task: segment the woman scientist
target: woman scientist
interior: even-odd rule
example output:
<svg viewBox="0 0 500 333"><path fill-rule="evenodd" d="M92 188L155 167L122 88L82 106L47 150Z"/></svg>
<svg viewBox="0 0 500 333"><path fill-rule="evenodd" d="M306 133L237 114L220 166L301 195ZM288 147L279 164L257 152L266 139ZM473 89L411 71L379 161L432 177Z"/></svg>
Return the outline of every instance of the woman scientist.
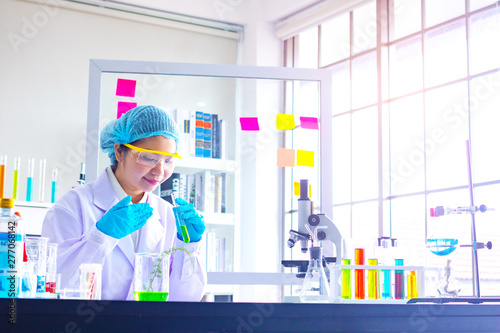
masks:
<svg viewBox="0 0 500 333"><path fill-rule="evenodd" d="M178 135L175 123L167 113L153 106L139 106L125 113L122 117L107 124L101 133L100 145L102 150L111 158L111 165L94 181L72 190L62 197L47 213L43 223L42 236L49 238L49 242L58 243L58 271L61 275L62 288L78 288L80 263L102 263L102 299L118 300L133 299L134 252L160 252L175 247L183 247L191 253L195 263L184 251L176 251L170 260L169 301L201 301L207 277L199 253L200 247L199 242L205 230L203 218L192 205L180 198L175 201L180 205L174 209L170 203L151 193L154 189L172 175L178 155L177 151ZM173 209L182 214L190 237L190 243L183 243L181 231L177 229Z"/></svg>

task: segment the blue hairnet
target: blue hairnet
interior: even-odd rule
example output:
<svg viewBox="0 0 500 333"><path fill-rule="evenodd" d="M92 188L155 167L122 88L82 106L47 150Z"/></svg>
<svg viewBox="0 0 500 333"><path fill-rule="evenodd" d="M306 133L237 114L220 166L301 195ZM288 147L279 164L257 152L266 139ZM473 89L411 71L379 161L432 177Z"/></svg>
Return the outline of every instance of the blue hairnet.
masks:
<svg viewBox="0 0 500 333"><path fill-rule="evenodd" d="M154 106L147 105L136 107L128 111L119 118L108 123L102 130L100 138L100 145L103 152L108 154L112 165L117 164L114 147L115 142L118 144L131 143L135 141L153 136L160 135L170 139L174 139L178 145L179 141L179 135L176 124L170 115L164 111Z"/></svg>

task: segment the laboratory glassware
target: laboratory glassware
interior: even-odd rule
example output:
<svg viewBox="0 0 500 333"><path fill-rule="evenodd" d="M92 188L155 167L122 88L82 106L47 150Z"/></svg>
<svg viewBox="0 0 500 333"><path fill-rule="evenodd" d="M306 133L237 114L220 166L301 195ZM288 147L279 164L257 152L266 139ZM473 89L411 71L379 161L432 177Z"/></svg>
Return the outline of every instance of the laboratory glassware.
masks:
<svg viewBox="0 0 500 333"><path fill-rule="evenodd" d="M176 223L179 226L178 231L180 228L183 240L185 243L189 243L190 239L188 231L183 219L179 213L175 210L174 211L174 212ZM175 200L176 200L177 196L175 192L172 192L171 196L172 200L172 203L174 207L178 207L178 205Z"/></svg>
<svg viewBox="0 0 500 333"><path fill-rule="evenodd" d="M142 253L135 253L134 284L134 297L136 301L165 301L168 299L169 283L169 270L170 256L163 253L142 252Z"/></svg>
<svg viewBox="0 0 500 333"><path fill-rule="evenodd" d="M447 260L447 264L443 270L443 275L440 281L436 284L437 291L440 297L458 297L458 295L461 290L460 282L450 275L452 270L450 265L452 260Z"/></svg>
<svg viewBox="0 0 500 333"><path fill-rule="evenodd" d="M57 253L58 243L48 243L47 248L47 259L46 282L46 293L56 294L56 285L57 263Z"/></svg>
<svg viewBox="0 0 500 333"><path fill-rule="evenodd" d="M309 247L310 258L308 268L304 280L300 294L300 300L304 303L325 303L329 302L330 294L329 284L323 267L322 258L322 247Z"/></svg>
<svg viewBox="0 0 500 333"><path fill-rule="evenodd" d="M51 197L51 203L55 203L56 202L57 194L57 187L58 169L56 168L54 168L52 172L52 178Z"/></svg>
<svg viewBox="0 0 500 333"><path fill-rule="evenodd" d="M363 269L355 269L355 298L358 299L364 299L365 297L365 273ZM364 265L364 257L365 249L361 248L355 248L355 265Z"/></svg>
<svg viewBox="0 0 500 333"><path fill-rule="evenodd" d="M378 270L376 269L368 269L368 299L379 299L379 287ZM377 266L378 264L378 260L376 259L368 259L368 264L372 266Z"/></svg>
<svg viewBox="0 0 500 333"><path fill-rule="evenodd" d="M418 297L417 280L416 272L412 270L408 273L407 278L407 291L408 299L416 298Z"/></svg>
<svg viewBox="0 0 500 333"><path fill-rule="evenodd" d="M19 215L14 212L14 200L10 198L1 198L0 201L0 297L10 298L19 296L21 282L25 235L24 230L24 224Z"/></svg>
<svg viewBox="0 0 500 333"><path fill-rule="evenodd" d="M26 251L28 256L28 260L34 264L35 271L37 276L37 286L36 293L45 293L46 289L46 281L47 259L47 252L48 238L44 237L31 237L26 237Z"/></svg>
<svg viewBox="0 0 500 333"><path fill-rule="evenodd" d="M397 299L403 299L405 298L404 291L404 270L395 270L395 280L394 278L395 283L394 298ZM403 266L404 264L404 259L395 259L395 266Z"/></svg>
<svg viewBox="0 0 500 333"><path fill-rule="evenodd" d="M13 191L12 198L15 200L17 200L18 187L18 181L20 166L20 157L16 157L14 162L13 181Z"/></svg>
<svg viewBox="0 0 500 333"><path fill-rule="evenodd" d="M5 196L5 177L7 162L7 156L0 156L0 198L4 198Z"/></svg>
<svg viewBox="0 0 500 333"><path fill-rule="evenodd" d="M352 277L352 273L351 269L346 268L342 268L344 269L341 269L341 298L346 299L351 299L351 294L352 282L351 284ZM348 259L342 259L342 265L350 265L352 260Z"/></svg>
<svg viewBox="0 0 500 333"><path fill-rule="evenodd" d="M35 164L35 160L36 159L32 158L28 160L28 174L27 181L26 200L27 202L31 202L33 199L33 183Z"/></svg>
<svg viewBox="0 0 500 333"><path fill-rule="evenodd" d="M102 264L92 263L84 263L79 266L80 274L80 290L84 299L97 300L101 300L102 282Z"/></svg>

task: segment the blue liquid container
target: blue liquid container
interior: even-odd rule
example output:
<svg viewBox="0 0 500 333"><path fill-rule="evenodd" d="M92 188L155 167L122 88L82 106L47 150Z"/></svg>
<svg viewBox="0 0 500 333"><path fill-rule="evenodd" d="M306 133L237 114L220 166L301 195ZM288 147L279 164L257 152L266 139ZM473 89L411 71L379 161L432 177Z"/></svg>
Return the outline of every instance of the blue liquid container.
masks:
<svg viewBox="0 0 500 333"><path fill-rule="evenodd" d="M0 200L0 298L14 298L19 297L23 265L24 245L25 238L23 221L18 216L13 214L14 200L4 198Z"/></svg>
<svg viewBox="0 0 500 333"><path fill-rule="evenodd" d="M433 253L439 256L445 256L450 254L456 250L458 244L458 240L457 239L449 238L430 238L432 239L427 239L426 247Z"/></svg>

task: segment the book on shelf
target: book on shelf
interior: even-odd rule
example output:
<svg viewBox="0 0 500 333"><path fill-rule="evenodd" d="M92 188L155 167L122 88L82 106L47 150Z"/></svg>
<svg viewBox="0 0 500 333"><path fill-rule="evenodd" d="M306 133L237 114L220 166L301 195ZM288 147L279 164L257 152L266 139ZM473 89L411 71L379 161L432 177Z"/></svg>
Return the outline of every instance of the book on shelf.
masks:
<svg viewBox="0 0 500 333"><path fill-rule="evenodd" d="M195 201L195 175L193 174L188 174L190 175L186 175L187 182L186 186L187 190L187 196L186 201L189 203L194 205Z"/></svg>
<svg viewBox="0 0 500 333"><path fill-rule="evenodd" d="M204 153L203 157L207 158L211 158L212 156L211 152L212 136L211 126L212 122L212 115L209 113L204 113L203 115L204 131Z"/></svg>
<svg viewBox="0 0 500 333"><path fill-rule="evenodd" d="M196 150L195 152L196 144L196 111L191 110L189 113L189 119L190 133L189 154L191 156L196 156Z"/></svg>
<svg viewBox="0 0 500 333"><path fill-rule="evenodd" d="M214 213L214 198L215 176L211 174L210 170L204 170L206 171L199 172L195 174L195 202L194 204L195 208L201 212L208 213Z"/></svg>
<svg viewBox="0 0 500 333"><path fill-rule="evenodd" d="M206 248L205 252L206 256L206 268L207 272L224 272L226 269L225 261L226 261L226 237L217 237L215 232L210 231L206 233Z"/></svg>
<svg viewBox="0 0 500 333"><path fill-rule="evenodd" d="M215 181L214 200L214 212L217 213L221 213L222 211L222 177L219 173L219 175L215 175Z"/></svg>
<svg viewBox="0 0 500 333"><path fill-rule="evenodd" d="M166 181L161 184L160 189L160 196L165 200L172 204L171 194L175 192L177 196L178 196L180 197L181 193L180 195L181 188L180 190L181 174L179 173L173 173Z"/></svg>
<svg viewBox="0 0 500 333"><path fill-rule="evenodd" d="M220 158L219 153L219 144L218 133L219 135L218 128L218 115L216 114L212 114L211 123L211 132L212 142L211 149L212 147L211 156L213 158Z"/></svg>
<svg viewBox="0 0 500 333"><path fill-rule="evenodd" d="M191 135L190 130L191 132L190 119L190 111L185 109L176 109L172 111L172 115L177 125L178 130L180 137L179 137L181 144L183 147L183 153L189 154L191 143Z"/></svg>
<svg viewBox="0 0 500 333"><path fill-rule="evenodd" d="M218 121L217 129L218 133L217 135L218 145L218 158L226 160L227 158L227 121L223 119L219 120Z"/></svg>
<svg viewBox="0 0 500 333"><path fill-rule="evenodd" d="M195 156L198 157L204 157L204 127L203 112L199 111L196 111L196 115L195 136Z"/></svg>

